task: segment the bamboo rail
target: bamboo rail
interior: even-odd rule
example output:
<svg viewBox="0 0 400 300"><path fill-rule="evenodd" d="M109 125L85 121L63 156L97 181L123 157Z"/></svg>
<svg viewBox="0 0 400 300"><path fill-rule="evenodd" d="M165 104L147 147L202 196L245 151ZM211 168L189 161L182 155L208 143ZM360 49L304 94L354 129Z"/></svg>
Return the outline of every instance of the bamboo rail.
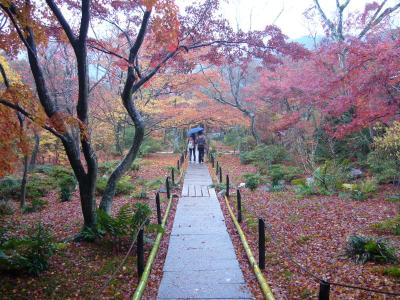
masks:
<svg viewBox="0 0 400 300"><path fill-rule="evenodd" d="M244 248L246 252L249 262L252 267L258 281L260 285L262 291L265 297L265 299L270 300L275 300L275 298L269 286L260 269L247 241L246 237L239 224L230 206L228 198L225 195L225 201L229 212L237 230Z"/></svg>
<svg viewBox="0 0 400 300"><path fill-rule="evenodd" d="M157 234L155 242L148 258L146 264L144 271L141 277L138 285L132 298L132 300L140 300L143 295L151 270L153 264L157 254L164 232L165 227L170 210L173 196L171 194L161 225L163 230ZM183 164L180 170L180 174L178 178L177 183L181 181L184 173L184 169Z"/></svg>
<svg viewBox="0 0 400 300"><path fill-rule="evenodd" d="M161 224L163 231L162 231L158 233L153 247L147 260L145 268L138 285L132 298L132 300L137 300L141 299L142 296L148 280L151 270L151 268L156 257L161 241L166 223L168 217L172 202L172 194L167 205L166 211Z"/></svg>

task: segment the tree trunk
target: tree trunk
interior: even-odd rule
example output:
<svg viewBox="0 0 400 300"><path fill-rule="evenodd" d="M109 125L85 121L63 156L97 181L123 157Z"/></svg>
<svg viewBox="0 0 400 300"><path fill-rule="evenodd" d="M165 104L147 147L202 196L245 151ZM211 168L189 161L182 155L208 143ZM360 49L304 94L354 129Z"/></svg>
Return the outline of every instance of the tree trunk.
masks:
<svg viewBox="0 0 400 300"><path fill-rule="evenodd" d="M128 152L124 158L112 173L107 183L107 185L102 197L102 199L99 207L103 210L109 214L111 213L112 203L114 195L115 195L116 185L118 181L128 169L132 164L138 153L142 142L144 137L144 126L142 125L140 126L135 126L135 133L133 141L131 146Z"/></svg>
<svg viewBox="0 0 400 300"><path fill-rule="evenodd" d="M84 219L84 226L89 228L93 228L96 223L96 207L95 188L95 184L96 180L94 180L88 176L85 180L79 181L78 180L79 186L80 198L81 202L81 206Z"/></svg>
<svg viewBox="0 0 400 300"><path fill-rule="evenodd" d="M35 167L38 153L39 153L40 141L40 136L36 133L35 132L34 137L35 142L34 147L32 151L31 157L28 169L31 170Z"/></svg>
<svg viewBox="0 0 400 300"><path fill-rule="evenodd" d="M23 209L25 205L26 201L26 189L28 170L28 155L24 155L23 160L23 175L21 183L20 194L20 208Z"/></svg>
<svg viewBox="0 0 400 300"><path fill-rule="evenodd" d="M120 123L118 122L115 128L115 145L117 153L121 155L123 154L123 149L121 143L121 131L122 127Z"/></svg>
<svg viewBox="0 0 400 300"><path fill-rule="evenodd" d="M81 143L87 166L87 171L83 166L81 160L81 154L79 144L79 139L74 139L74 135L70 133L63 141L63 145L69 161L78 182L80 194L81 206L84 219L84 226L92 228L96 223L96 204L95 191L97 175L97 159L89 141L82 140Z"/></svg>
<svg viewBox="0 0 400 300"><path fill-rule="evenodd" d="M255 140L257 145L260 143L260 139L257 132L255 124L256 120L255 119L255 114L251 113L249 115L251 123L251 133Z"/></svg>

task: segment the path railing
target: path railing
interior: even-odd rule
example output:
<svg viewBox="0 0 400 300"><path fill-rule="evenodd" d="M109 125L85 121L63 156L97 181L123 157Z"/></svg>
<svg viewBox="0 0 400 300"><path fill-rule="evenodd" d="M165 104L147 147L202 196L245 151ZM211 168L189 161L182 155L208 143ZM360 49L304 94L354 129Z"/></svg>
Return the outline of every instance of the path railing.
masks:
<svg viewBox="0 0 400 300"><path fill-rule="evenodd" d="M226 188L225 201L227 208L236 228L250 264L256 277L264 296L268 300L276 300L261 270L266 265L260 266L257 262L248 243L245 235L229 204L229 197L230 183L229 176L230 175L226 174ZM222 169L221 165L217 161L216 166L216 175L218 175L218 179L219 183L222 183ZM215 160L213 155L210 155L210 160L213 167L215 164ZM241 223L241 212L238 216ZM264 257L263 261L265 261L265 250L264 253ZM265 245L265 241L263 244Z"/></svg>
<svg viewBox="0 0 400 300"><path fill-rule="evenodd" d="M274 299L271 291L267 283L268 289L264 284L265 279L260 270L265 268L265 229L267 229L272 241L282 252L288 260L305 274L315 280L319 285L319 300L329 300L331 286L337 286L351 289L355 289L380 294L392 296L400 296L400 292L394 292L376 289L344 283L326 279L312 272L295 260L293 255L274 233L271 226L262 219L259 218L258 234L259 258L258 266L255 260L248 245L245 235L240 225L242 221L242 198L239 188L236 192L237 196L237 219L235 216L229 202L230 188L229 175L226 173L226 190L225 201L229 212L231 216L247 254L250 263L253 268L265 297L268 299ZM209 159L213 168L215 167L216 169L217 180L222 184L222 166L211 153ZM268 296L268 291L271 292L271 296Z"/></svg>
<svg viewBox="0 0 400 300"><path fill-rule="evenodd" d="M153 264L157 255L161 242L163 236L165 231L167 221L172 204L172 198L170 180L169 176L167 176L166 181L166 189L168 204L163 218L162 219L161 214L160 195L158 191L156 194L156 201L157 221L161 228L156 237L155 241L144 268L142 266L144 265L143 258L144 257L143 250L143 239L141 239L141 245L138 244L138 250L141 249L141 253L138 253L138 272L140 280L134 294L132 298L134 300L138 300L142 297L150 275ZM179 183L183 177L185 159L185 155L186 154L182 153L177 163L177 168L179 172L179 175L176 182L175 181L174 167L171 170L172 185ZM139 264L139 257L142 260Z"/></svg>

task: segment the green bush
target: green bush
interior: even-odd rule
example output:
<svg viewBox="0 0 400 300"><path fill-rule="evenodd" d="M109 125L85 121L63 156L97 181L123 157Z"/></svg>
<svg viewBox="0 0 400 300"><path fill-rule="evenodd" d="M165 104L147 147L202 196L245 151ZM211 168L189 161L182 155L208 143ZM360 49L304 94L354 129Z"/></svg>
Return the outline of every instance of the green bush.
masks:
<svg viewBox="0 0 400 300"><path fill-rule="evenodd" d="M368 261L373 261L381 263L393 262L397 261L394 248L390 247L385 240L381 239L375 239L370 237L358 236L349 236L346 247L346 255L354 260L358 263L364 263Z"/></svg>
<svg viewBox="0 0 400 300"><path fill-rule="evenodd" d="M248 173L246 174L245 174L242 176L246 179L245 180L246 187L253 191L258 187L261 182L261 176L260 174Z"/></svg>
<svg viewBox="0 0 400 300"><path fill-rule="evenodd" d="M40 173L48 175L50 175L54 167L54 165L42 164L44 165L35 165L35 166L32 171L34 173Z"/></svg>
<svg viewBox="0 0 400 300"><path fill-rule="evenodd" d="M141 160L137 158L137 160L136 158L130 167L130 170L133 171L139 171L141 163Z"/></svg>
<svg viewBox="0 0 400 300"><path fill-rule="evenodd" d="M117 181L115 195L119 195L121 194L126 195L133 191L134 187L131 181L131 177L129 176L122 176L118 182ZM105 191L108 179L107 177L101 177L97 179L96 186L96 192L98 195L102 195Z"/></svg>
<svg viewBox="0 0 400 300"><path fill-rule="evenodd" d="M0 239L0 269L8 271L22 271L36 275L48 268L48 260L59 247L60 249L60 244L56 244L49 230L39 223L28 231L28 235L24 237L4 238Z"/></svg>
<svg viewBox="0 0 400 300"><path fill-rule="evenodd" d="M399 215L393 218L388 219L378 223L373 224L372 227L377 230L386 233L388 233L396 235L400 235L400 213Z"/></svg>
<svg viewBox="0 0 400 300"><path fill-rule="evenodd" d="M400 279L400 268L395 266L393 267L385 268L383 272L384 276L385 275L399 279Z"/></svg>
<svg viewBox="0 0 400 300"><path fill-rule="evenodd" d="M296 178L291 180L291 184L296 186L303 185L303 186L307 184L306 181L306 179L304 178Z"/></svg>
<svg viewBox="0 0 400 300"><path fill-rule="evenodd" d="M139 152L141 156L143 156L148 155L148 154L157 152L164 148L163 146L163 142L161 140L157 140L152 138L146 138L141 145L140 148Z"/></svg>
<svg viewBox="0 0 400 300"><path fill-rule="evenodd" d="M246 129L245 127L237 126L232 128L224 135L223 142L224 144L233 147L236 151L240 147L242 139L245 137L246 137Z"/></svg>
<svg viewBox="0 0 400 300"><path fill-rule="evenodd" d="M82 236L85 240L92 241L108 236L114 239L118 239L126 237L134 238L139 228L151 215L151 210L148 205L141 203L136 203L134 206L127 204L121 207L118 213L115 217L109 215L101 210L97 210L97 222L95 228L85 228L82 232Z"/></svg>
<svg viewBox="0 0 400 300"><path fill-rule="evenodd" d="M28 177L27 185L26 186L27 194L27 198L34 199L43 197L47 195L49 191L57 188L58 180L58 176L54 175L50 177L51 176L46 176L34 174L32 174L32 175Z"/></svg>
<svg viewBox="0 0 400 300"><path fill-rule="evenodd" d="M21 180L11 176L8 176L1 180L0 181L0 197L2 197L8 199L13 198L17 198L20 194L20 190Z"/></svg>
<svg viewBox="0 0 400 300"><path fill-rule="evenodd" d="M269 169L268 168L268 173L271 179L272 183L273 186L278 185L279 181L283 180L287 181L291 181L294 178L302 174L302 172L299 168L291 166L287 166L279 164L274 164L276 165L271 165Z"/></svg>
<svg viewBox="0 0 400 300"><path fill-rule="evenodd" d="M318 189L320 194L328 194L326 195L332 194L342 187L343 182L348 178L348 171L347 173L348 166L339 163L334 161L327 161L315 170L313 174L315 184Z"/></svg>
<svg viewBox="0 0 400 300"><path fill-rule="evenodd" d="M240 159L242 164L252 164L260 168L268 168L271 164L275 164L281 162L287 158L287 153L283 146L277 145L257 145L254 150L249 151L245 152L241 152Z"/></svg>
<svg viewBox="0 0 400 300"><path fill-rule="evenodd" d="M377 151L372 151L368 156L367 163L374 176L378 181L378 183L388 183L397 182L399 179L399 168L394 159L389 159L382 155Z"/></svg>
<svg viewBox="0 0 400 300"><path fill-rule="evenodd" d="M244 136L240 141L239 148L240 152L246 152L254 150L257 144L255 138L252 136Z"/></svg>
<svg viewBox="0 0 400 300"><path fill-rule="evenodd" d="M14 212L13 208L9 201L5 199L0 199L0 216L5 215L12 215Z"/></svg>
<svg viewBox="0 0 400 300"><path fill-rule="evenodd" d="M30 203L24 207L23 208L22 212L24 213L28 213L35 212L39 211L43 209L47 206L48 202L45 200L38 198L34 199L32 199Z"/></svg>
<svg viewBox="0 0 400 300"><path fill-rule="evenodd" d="M300 185L296 185L295 190L297 196L301 198L306 197L304 196L318 195L319 193L318 188L313 184L309 185L305 184L298 184Z"/></svg>
<svg viewBox="0 0 400 300"><path fill-rule="evenodd" d="M110 175L120 162L121 161L115 160L111 160L113 161L109 161L103 162L98 164L98 169L99 175Z"/></svg>
<svg viewBox="0 0 400 300"><path fill-rule="evenodd" d="M373 177L372 179L366 179L356 184L342 184L342 188L347 191L352 199L359 200L364 200L371 196L377 190L378 186L376 181Z"/></svg>
<svg viewBox="0 0 400 300"><path fill-rule="evenodd" d="M61 201L69 201L71 197L73 191L75 190L77 183L75 176L67 175L63 175L58 179L58 183L60 190Z"/></svg>

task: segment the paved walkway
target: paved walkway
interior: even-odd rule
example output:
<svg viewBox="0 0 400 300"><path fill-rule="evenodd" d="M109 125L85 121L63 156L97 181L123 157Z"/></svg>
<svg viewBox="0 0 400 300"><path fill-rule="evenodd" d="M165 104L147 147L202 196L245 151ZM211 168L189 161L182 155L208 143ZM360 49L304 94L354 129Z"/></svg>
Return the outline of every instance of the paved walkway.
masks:
<svg viewBox="0 0 400 300"><path fill-rule="evenodd" d="M212 181L206 165L190 163L185 176L182 194L178 204L163 272L163 276L159 290L157 299L252 299L247 288L235 254L233 246L225 225L224 218L214 189L207 189Z"/></svg>

